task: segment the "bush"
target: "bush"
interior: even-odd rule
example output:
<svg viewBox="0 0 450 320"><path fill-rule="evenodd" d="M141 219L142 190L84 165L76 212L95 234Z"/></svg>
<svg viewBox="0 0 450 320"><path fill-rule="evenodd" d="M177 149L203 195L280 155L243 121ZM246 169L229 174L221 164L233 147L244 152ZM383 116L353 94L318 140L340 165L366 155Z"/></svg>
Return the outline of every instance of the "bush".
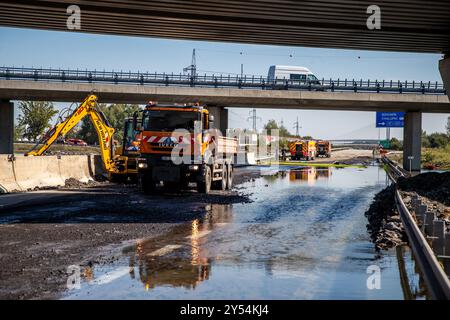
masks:
<svg viewBox="0 0 450 320"><path fill-rule="evenodd" d="M403 149L403 145L402 142L401 142L397 139L396 138L392 138L390 141L390 149L393 150L401 150Z"/></svg>
<svg viewBox="0 0 450 320"><path fill-rule="evenodd" d="M444 133L432 133L429 137L430 147L433 148L443 148L447 145L450 144L450 138Z"/></svg>
<svg viewBox="0 0 450 320"><path fill-rule="evenodd" d="M425 131L423 131L422 136L422 147L427 148L444 148L448 145L450 144L450 136L445 133L433 133L428 135Z"/></svg>

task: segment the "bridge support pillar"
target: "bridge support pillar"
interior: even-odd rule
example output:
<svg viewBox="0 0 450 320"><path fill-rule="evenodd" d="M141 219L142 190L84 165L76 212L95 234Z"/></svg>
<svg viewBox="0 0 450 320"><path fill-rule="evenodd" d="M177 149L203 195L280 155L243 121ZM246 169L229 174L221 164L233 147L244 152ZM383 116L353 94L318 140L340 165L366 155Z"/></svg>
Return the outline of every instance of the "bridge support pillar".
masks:
<svg viewBox="0 0 450 320"><path fill-rule="evenodd" d="M405 112L404 125L403 150L403 169L410 171L420 171L421 167L421 147L422 125L422 112Z"/></svg>
<svg viewBox="0 0 450 320"><path fill-rule="evenodd" d="M13 147L14 133L14 104L6 100L0 100L0 154L12 154L14 151Z"/></svg>
<svg viewBox="0 0 450 320"><path fill-rule="evenodd" d="M446 54L443 59L442 58L439 62L439 69L444 85L445 89L446 87L446 92L450 99L450 55Z"/></svg>
<svg viewBox="0 0 450 320"><path fill-rule="evenodd" d="M218 107L214 106L212 107L208 107L209 113L214 116L214 123L213 127L218 129L221 131L222 135L226 135L227 134L228 124L228 110L223 107Z"/></svg>

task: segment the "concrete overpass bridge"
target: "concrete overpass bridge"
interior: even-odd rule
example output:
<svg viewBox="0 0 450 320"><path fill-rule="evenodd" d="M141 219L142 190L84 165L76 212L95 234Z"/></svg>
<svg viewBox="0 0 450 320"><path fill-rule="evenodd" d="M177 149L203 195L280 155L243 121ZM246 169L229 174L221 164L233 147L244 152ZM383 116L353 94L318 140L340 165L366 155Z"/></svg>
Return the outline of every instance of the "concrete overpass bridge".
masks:
<svg viewBox="0 0 450 320"><path fill-rule="evenodd" d="M99 98L99 102L108 103L129 103L144 104L150 100L166 103L189 103L198 102L207 105L214 115L219 128L224 132L228 126L228 107L287 109L335 110L352 111L407 111L405 130L419 130L421 112L438 113L450 113L450 102L441 83L410 82L337 80L322 81L320 85L316 85L301 83L268 81L263 79L225 79L217 77L192 79L187 76L166 76L131 74L97 74L93 71L83 71L75 76L75 71L43 71L39 69L18 70L8 69L0 69L0 114L2 119L9 117L9 128L3 129L9 132L10 140L2 139L3 148L12 150L13 112L12 100L39 100L67 102L80 101L91 91L95 91Z"/></svg>
<svg viewBox="0 0 450 320"><path fill-rule="evenodd" d="M143 1L100 0L95 2L80 0L5 0L0 3L0 25L6 26L68 31L67 19L71 15L66 12L70 5L78 5L81 11L80 29L73 30L80 32L196 40L237 42L261 44L394 51L443 53L445 57L438 64L445 87L450 89L450 26L448 22L450 15L450 1L396 0L381 0L377 2L381 17L381 28L371 29L367 27L368 18L374 10L369 8L374 2L369 0L355 1L351 0L327 1L270 1L256 0L239 2L214 0L208 1ZM269 105L282 100L285 95L296 101L291 106L313 106L312 100L318 101L317 108L329 109L331 104L342 110L344 105L361 104L361 110L406 110L404 134L405 155L413 155L412 170L420 169L421 112L448 112L448 101L442 101L442 97L413 96L402 94L381 98L381 93L376 96L371 93L355 93L270 91L258 90L259 102L270 101ZM1 115L0 135L5 143L0 144L0 153L12 152L12 107L5 99L0 108ZM220 89L222 93L228 90L237 100L228 99L229 104L249 99L250 90ZM216 88L196 89L194 96L210 97L205 103L214 101ZM135 90L156 90L154 97L164 99L176 96L166 91L186 89L164 88ZM439 111L431 106L437 99L444 107ZM409 169L410 163L405 156L404 167ZM68 84L57 84L63 92ZM15 98L11 93L3 99ZM277 105L288 105L286 100ZM107 92L98 91L106 97ZM418 99L415 101L407 101L403 99Z"/></svg>

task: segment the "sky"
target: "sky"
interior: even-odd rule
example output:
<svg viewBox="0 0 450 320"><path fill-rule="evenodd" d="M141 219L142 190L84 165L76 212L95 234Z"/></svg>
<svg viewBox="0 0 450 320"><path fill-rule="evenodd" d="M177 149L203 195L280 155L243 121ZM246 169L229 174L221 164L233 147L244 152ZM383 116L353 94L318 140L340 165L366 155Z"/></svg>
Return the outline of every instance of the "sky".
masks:
<svg viewBox="0 0 450 320"><path fill-rule="evenodd" d="M196 48L196 63L200 74L213 72L240 74L243 63L244 74L266 76L270 65L284 65L303 66L309 68L318 78L388 80L442 81L438 69L439 54L425 54L314 48L282 46L254 45L231 43L211 42L103 35L0 27L0 62L1 66L84 69L113 71L168 72L179 73L191 63L192 50ZM261 118L256 124L259 130L270 118L283 123L288 130L295 133L294 124L298 117L300 125L300 134L325 139L343 139L352 138L377 139L380 133L382 139L386 131L375 128L375 112L292 110L257 109L257 116ZM448 114L423 114L423 129L429 132L444 132ZM252 123L248 120L250 109L232 108L229 112L229 128L251 128ZM402 128L391 129L391 135L402 139ZM58 108L62 108L70 104L57 103Z"/></svg>

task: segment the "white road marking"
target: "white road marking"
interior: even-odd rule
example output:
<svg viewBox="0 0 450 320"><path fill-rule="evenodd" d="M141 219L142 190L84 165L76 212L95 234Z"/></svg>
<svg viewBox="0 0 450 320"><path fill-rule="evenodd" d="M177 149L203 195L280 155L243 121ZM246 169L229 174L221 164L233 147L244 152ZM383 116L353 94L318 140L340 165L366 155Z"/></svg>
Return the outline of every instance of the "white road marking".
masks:
<svg viewBox="0 0 450 320"><path fill-rule="evenodd" d="M183 246L179 245L166 245L164 247L147 254L147 256L162 256L167 254Z"/></svg>
<svg viewBox="0 0 450 320"><path fill-rule="evenodd" d="M91 282L91 284L99 285L103 285L111 282L126 275L130 273L130 267L121 267L117 269L106 273L100 276L96 279Z"/></svg>

